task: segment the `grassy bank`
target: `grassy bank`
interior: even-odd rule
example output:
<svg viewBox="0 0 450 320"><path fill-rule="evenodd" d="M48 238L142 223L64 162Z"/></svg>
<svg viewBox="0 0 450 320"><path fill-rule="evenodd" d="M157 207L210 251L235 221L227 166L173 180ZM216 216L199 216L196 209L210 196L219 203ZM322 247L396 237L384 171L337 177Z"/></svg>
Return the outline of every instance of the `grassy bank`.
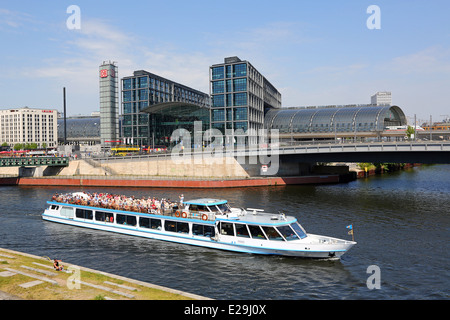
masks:
<svg viewBox="0 0 450 320"><path fill-rule="evenodd" d="M53 261L45 257L40 257L0 248L0 290L16 297L28 300L103 300L107 299L116 300L171 300L206 299L202 297L118 276L62 262L67 272L59 272L54 270Z"/></svg>

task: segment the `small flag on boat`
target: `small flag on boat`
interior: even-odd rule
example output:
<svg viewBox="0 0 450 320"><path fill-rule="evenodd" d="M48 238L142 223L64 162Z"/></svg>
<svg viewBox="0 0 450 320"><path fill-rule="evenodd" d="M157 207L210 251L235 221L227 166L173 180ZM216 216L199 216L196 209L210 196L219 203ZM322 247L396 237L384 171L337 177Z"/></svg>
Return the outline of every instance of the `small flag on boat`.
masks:
<svg viewBox="0 0 450 320"><path fill-rule="evenodd" d="M354 240L353 225L351 224L345 227L348 229L351 229L348 231L348 235L352 235L353 242Z"/></svg>

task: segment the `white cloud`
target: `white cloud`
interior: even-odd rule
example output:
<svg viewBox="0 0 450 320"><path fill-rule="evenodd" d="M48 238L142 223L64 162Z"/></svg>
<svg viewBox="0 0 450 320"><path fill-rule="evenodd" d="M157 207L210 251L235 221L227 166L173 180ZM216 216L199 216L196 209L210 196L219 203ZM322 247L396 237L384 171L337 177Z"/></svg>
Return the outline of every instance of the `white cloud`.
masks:
<svg viewBox="0 0 450 320"><path fill-rule="evenodd" d="M439 46L433 46L417 52L410 54L393 58L391 62L386 65L386 68L401 74L440 74L444 73L448 74L450 71L450 49Z"/></svg>

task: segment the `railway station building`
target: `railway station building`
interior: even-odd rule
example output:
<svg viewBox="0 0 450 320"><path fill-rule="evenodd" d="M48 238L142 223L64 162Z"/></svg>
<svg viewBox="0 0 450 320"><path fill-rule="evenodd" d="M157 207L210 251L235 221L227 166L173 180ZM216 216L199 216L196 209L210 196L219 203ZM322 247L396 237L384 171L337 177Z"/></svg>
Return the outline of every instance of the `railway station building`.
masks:
<svg viewBox="0 0 450 320"><path fill-rule="evenodd" d="M274 129L279 130L280 139L289 140L299 140L349 138L347 139L378 138L393 136L390 132L386 131L386 127L399 126L406 126L407 120L403 111L397 106L385 105L381 106L369 104L369 105L328 106L320 107L312 107L292 108L272 109L267 112L265 118L265 128L269 130Z"/></svg>

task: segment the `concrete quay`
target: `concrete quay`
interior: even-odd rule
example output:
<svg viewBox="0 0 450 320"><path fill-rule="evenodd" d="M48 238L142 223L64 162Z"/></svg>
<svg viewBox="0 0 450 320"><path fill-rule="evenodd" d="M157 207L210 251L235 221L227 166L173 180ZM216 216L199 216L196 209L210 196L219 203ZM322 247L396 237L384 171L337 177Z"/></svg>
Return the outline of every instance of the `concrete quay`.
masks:
<svg viewBox="0 0 450 320"><path fill-rule="evenodd" d="M353 175L346 169L330 167L326 170L322 169L313 171L311 167L303 165L285 165L278 176L265 176L261 174L261 165L255 164L241 164L233 158L224 158L222 164L210 159L204 159L200 161L193 160L189 162L178 163L169 157L143 158L139 157L135 159L116 159L100 161L95 161L91 159L72 160L68 166L55 173L53 168L38 167L34 168L0 168L0 185L53 186L121 187L119 186L132 187L191 188L221 188L292 185L299 184L323 184L344 182L354 179Z"/></svg>

